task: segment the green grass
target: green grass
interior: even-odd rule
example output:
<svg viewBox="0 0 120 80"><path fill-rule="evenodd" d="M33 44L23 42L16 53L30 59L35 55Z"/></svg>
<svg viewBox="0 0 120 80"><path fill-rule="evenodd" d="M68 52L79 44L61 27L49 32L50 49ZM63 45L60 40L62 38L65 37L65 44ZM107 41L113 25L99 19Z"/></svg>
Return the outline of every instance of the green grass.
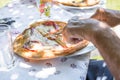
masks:
<svg viewBox="0 0 120 80"><path fill-rule="evenodd" d="M101 60L103 60L103 57L99 55L95 56L93 56L89 59ZM93 54L94 54L94 53L93 52Z"/></svg>
<svg viewBox="0 0 120 80"><path fill-rule="evenodd" d="M106 3L107 8L116 10L120 10L120 0L107 0L107 5Z"/></svg>
<svg viewBox="0 0 120 80"><path fill-rule="evenodd" d="M0 8L4 6L10 2L12 0L1 0L0 3Z"/></svg>

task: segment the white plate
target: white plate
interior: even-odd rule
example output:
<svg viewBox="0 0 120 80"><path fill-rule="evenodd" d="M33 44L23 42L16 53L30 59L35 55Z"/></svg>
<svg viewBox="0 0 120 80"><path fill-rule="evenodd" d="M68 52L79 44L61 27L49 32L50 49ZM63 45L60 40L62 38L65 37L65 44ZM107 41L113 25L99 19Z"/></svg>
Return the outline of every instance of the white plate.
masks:
<svg viewBox="0 0 120 80"><path fill-rule="evenodd" d="M67 9L88 9L100 7L100 6L101 5L97 4L93 6L83 7L79 7L69 6L61 4L60 5L61 7Z"/></svg>
<svg viewBox="0 0 120 80"><path fill-rule="evenodd" d="M88 53L94 50L95 49L97 48L91 43L90 42L87 46L87 47L84 48L74 53L75 54L68 55L68 57L76 56Z"/></svg>
<svg viewBox="0 0 120 80"><path fill-rule="evenodd" d="M106 3L101 0L100 1L98 4L91 6L83 7L79 7L69 6L61 4L59 5L63 8L68 9L88 9L97 8L103 5L100 5Z"/></svg>

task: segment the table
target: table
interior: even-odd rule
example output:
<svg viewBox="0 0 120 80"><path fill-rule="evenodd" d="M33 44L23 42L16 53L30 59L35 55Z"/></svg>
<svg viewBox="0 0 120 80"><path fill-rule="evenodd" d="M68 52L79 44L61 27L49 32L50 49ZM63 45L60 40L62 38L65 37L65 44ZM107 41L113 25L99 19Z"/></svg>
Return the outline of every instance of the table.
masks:
<svg viewBox="0 0 120 80"><path fill-rule="evenodd" d="M84 50L78 53L83 53L80 55L77 54L72 56L67 56L58 58L45 60L33 62L32 60L32 62L28 60L22 58L16 55L16 63L14 68L13 68L9 71L0 71L0 80L62 80L85 80L86 78L87 71L88 67L90 54L89 54L94 48L92 47L93 48L89 50L91 51L87 51L85 53L85 50ZM3 18L10 17L16 21L15 23L11 25L12 29L12 33L13 39L26 28L30 26L27 26L32 22L36 21L36 20L40 19L39 13L37 10L36 5L34 1L35 0L12 0L14 1L3 8L0 9L0 18ZM57 6L54 6L53 13L51 13L51 19L58 20L67 21L73 16L74 16L73 14L64 10ZM91 47L87 47L87 50ZM60 18L63 17L65 18Z"/></svg>

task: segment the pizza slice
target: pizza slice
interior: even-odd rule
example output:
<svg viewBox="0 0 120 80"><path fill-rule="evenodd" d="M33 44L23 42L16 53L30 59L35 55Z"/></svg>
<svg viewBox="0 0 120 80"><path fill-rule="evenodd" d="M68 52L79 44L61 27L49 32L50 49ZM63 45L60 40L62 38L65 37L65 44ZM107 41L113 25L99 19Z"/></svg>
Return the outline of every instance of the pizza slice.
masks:
<svg viewBox="0 0 120 80"><path fill-rule="evenodd" d="M13 49L15 53L25 58L35 60L40 60L45 59L54 58L62 56L64 56L72 54L78 50L82 49L82 48L86 47L89 42L86 40L82 40L82 39L78 41L77 42L77 43L73 45L74 44L70 44L66 42L63 38L62 33L61 33L63 29L66 25L66 23L65 22L57 21L45 20L47 21L39 21L34 23L30 25L30 27L24 30L21 34L17 36L13 44Z"/></svg>

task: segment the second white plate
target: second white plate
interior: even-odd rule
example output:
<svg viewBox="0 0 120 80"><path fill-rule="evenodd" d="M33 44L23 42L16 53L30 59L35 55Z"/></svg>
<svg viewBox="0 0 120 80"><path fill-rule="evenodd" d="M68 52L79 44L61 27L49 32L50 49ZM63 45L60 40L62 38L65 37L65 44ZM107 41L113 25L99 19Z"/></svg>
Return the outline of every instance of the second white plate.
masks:
<svg viewBox="0 0 120 80"><path fill-rule="evenodd" d="M100 7L100 6L101 5L97 4L93 6L83 7L79 7L69 6L61 4L60 5L61 7L67 9L90 9Z"/></svg>

